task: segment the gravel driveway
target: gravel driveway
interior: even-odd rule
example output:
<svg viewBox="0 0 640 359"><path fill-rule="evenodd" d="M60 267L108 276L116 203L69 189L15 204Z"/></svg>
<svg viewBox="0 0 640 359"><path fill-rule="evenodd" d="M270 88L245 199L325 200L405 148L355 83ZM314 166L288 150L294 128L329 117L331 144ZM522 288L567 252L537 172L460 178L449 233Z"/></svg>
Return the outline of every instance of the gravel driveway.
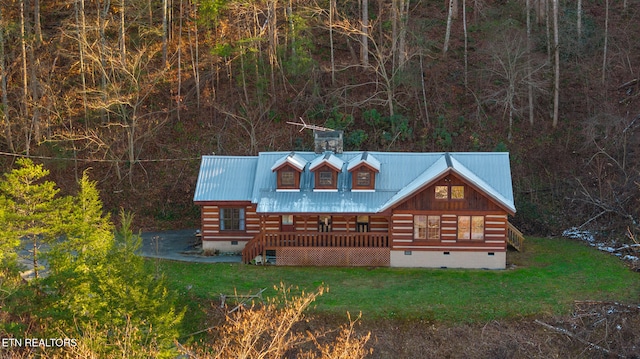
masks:
<svg viewBox="0 0 640 359"><path fill-rule="evenodd" d="M142 232L143 243L140 254L145 257L152 258L160 258L181 261L211 263L240 263L242 258L238 255L229 255L207 256L202 255L201 246L198 239L195 235L197 229L190 229L186 230L179 230L152 232Z"/></svg>

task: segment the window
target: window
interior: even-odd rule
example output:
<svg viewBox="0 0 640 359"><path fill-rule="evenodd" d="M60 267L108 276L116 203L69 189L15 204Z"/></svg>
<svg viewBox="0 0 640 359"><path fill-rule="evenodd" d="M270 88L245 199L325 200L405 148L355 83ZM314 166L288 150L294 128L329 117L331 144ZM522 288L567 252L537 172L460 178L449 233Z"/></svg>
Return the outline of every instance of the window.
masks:
<svg viewBox="0 0 640 359"><path fill-rule="evenodd" d="M440 238L440 216L428 216L427 223L428 227L427 238L431 240L439 240Z"/></svg>
<svg viewBox="0 0 640 359"><path fill-rule="evenodd" d="M321 232L329 232L331 231L331 227L332 221L331 216L325 215L321 215L319 216L318 227L318 231Z"/></svg>
<svg viewBox="0 0 640 359"><path fill-rule="evenodd" d="M435 198L438 199L448 199L448 186L444 185L446 186L435 186Z"/></svg>
<svg viewBox="0 0 640 359"><path fill-rule="evenodd" d="M461 240L469 240L470 238L470 216L459 216L458 219L458 239Z"/></svg>
<svg viewBox="0 0 640 359"><path fill-rule="evenodd" d="M425 215L414 215L414 239L426 239L427 237L427 216Z"/></svg>
<svg viewBox="0 0 640 359"><path fill-rule="evenodd" d="M414 239L440 240L440 216L428 215L414 215Z"/></svg>
<svg viewBox="0 0 640 359"><path fill-rule="evenodd" d="M280 176L280 185L283 187L294 187L295 185L295 173L292 171L282 170L279 172Z"/></svg>
<svg viewBox="0 0 640 359"><path fill-rule="evenodd" d="M464 199L465 186L461 185L453 185L449 186L447 185L436 185L435 188L435 198L444 200L449 199L460 200Z"/></svg>
<svg viewBox="0 0 640 359"><path fill-rule="evenodd" d="M464 186L458 185L452 185L451 188L451 199L464 199Z"/></svg>
<svg viewBox="0 0 640 359"><path fill-rule="evenodd" d="M371 172L367 171L358 171L356 174L356 185L359 187L367 187L371 185Z"/></svg>
<svg viewBox="0 0 640 359"><path fill-rule="evenodd" d="M484 216L458 216L458 240L484 240Z"/></svg>
<svg viewBox="0 0 640 359"><path fill-rule="evenodd" d="M245 230L245 212L243 208L220 208L220 229L224 231L241 231Z"/></svg>
<svg viewBox="0 0 640 359"><path fill-rule="evenodd" d="M282 215L281 221L282 223L282 225L287 225L292 226L294 223L294 216L292 215Z"/></svg>
<svg viewBox="0 0 640 359"><path fill-rule="evenodd" d="M333 186L333 172L329 171L321 171L318 176L319 180L319 186Z"/></svg>
<svg viewBox="0 0 640 359"><path fill-rule="evenodd" d="M356 219L356 228L357 232L369 232L369 216L357 216Z"/></svg>
<svg viewBox="0 0 640 359"><path fill-rule="evenodd" d="M473 216L472 219L471 240L483 240L484 238L484 217L482 216Z"/></svg>

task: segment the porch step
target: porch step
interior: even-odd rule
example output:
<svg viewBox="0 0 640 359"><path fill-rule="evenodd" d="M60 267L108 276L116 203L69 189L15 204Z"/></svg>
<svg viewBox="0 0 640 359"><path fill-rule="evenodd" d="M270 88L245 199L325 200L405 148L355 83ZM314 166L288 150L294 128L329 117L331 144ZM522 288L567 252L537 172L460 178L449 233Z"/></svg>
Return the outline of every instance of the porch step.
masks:
<svg viewBox="0 0 640 359"><path fill-rule="evenodd" d="M524 246L524 241L525 239L523 235L514 225L509 222L508 223L508 231L507 240L508 244L518 251L522 251L524 249L523 244Z"/></svg>

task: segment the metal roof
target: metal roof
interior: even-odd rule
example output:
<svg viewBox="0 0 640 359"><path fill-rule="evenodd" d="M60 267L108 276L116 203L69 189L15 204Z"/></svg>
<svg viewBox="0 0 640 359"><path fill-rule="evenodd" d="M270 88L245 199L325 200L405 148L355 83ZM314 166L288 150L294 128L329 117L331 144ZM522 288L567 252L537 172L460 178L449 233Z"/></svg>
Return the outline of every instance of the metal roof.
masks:
<svg viewBox="0 0 640 359"><path fill-rule="evenodd" d="M356 152L317 154L313 152L261 152L257 157L217 156L204 156L202 162L194 201L249 200L257 205L258 213L300 213L305 212L328 213L377 213L393 207L434 181L447 171L451 171L484 191L490 197L511 211L515 213L508 153L413 153L391 152ZM293 161L302 168L299 191L277 191L277 175L272 171L285 161ZM352 174L348 171L364 161L380 171L376 174L375 191L351 191ZM314 191L314 174L309 170L325 163L340 169L336 191Z"/></svg>
<svg viewBox="0 0 640 359"><path fill-rule="evenodd" d="M332 152L325 152L324 154L317 157L310 163L309 170L313 171L322 165L325 164L333 168L338 171L341 171L345 161L339 158Z"/></svg>
<svg viewBox="0 0 640 359"><path fill-rule="evenodd" d="M369 154L370 153L366 151L362 152L361 156L357 156L350 160L348 165L347 170L350 171L361 164L365 163L379 172L381 164L374 156Z"/></svg>
<svg viewBox="0 0 640 359"><path fill-rule="evenodd" d="M274 163L271 169L273 171L277 169L283 165L283 164L287 163L300 171L302 171L308 162L302 157L294 152L291 152Z"/></svg>
<svg viewBox="0 0 640 359"><path fill-rule="evenodd" d="M194 201L249 201L251 197L258 159L256 156L203 156L202 159L194 196Z"/></svg>

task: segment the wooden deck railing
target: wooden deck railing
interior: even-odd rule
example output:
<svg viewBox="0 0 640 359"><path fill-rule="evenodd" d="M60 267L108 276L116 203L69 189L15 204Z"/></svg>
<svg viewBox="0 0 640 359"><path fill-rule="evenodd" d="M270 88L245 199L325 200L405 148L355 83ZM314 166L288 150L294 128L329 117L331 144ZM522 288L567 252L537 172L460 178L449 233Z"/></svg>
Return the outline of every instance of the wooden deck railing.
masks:
<svg viewBox="0 0 640 359"><path fill-rule="evenodd" d="M387 233L359 232L317 232L307 233L285 232L268 233L258 234L246 244L242 252L243 262L248 263L253 259L268 249L274 249L280 247L339 247L362 248L385 248L389 247L389 237Z"/></svg>
<svg viewBox="0 0 640 359"><path fill-rule="evenodd" d="M510 223L508 221L508 233L507 238L508 244L515 248L518 251L522 251L525 238L524 237L522 233L514 226Z"/></svg>

